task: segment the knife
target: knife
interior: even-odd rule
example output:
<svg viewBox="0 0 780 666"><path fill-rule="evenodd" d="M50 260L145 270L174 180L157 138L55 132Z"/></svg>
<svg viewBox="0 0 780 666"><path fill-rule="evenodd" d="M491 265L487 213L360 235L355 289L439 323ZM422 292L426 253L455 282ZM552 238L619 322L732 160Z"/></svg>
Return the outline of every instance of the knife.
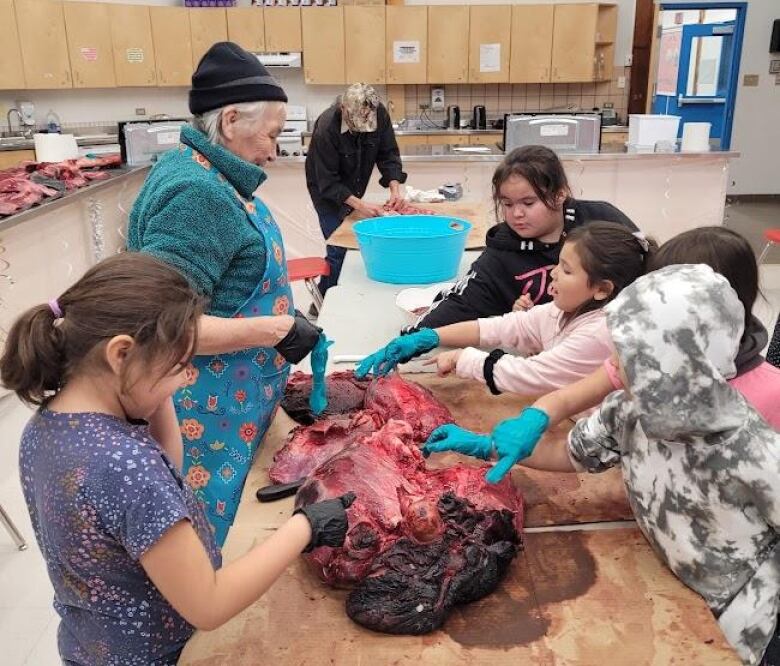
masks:
<svg viewBox="0 0 780 666"><path fill-rule="evenodd" d="M256 494L257 500L264 503L282 499L294 495L303 484L306 479L300 479L286 484L274 484L262 487L257 490Z"/></svg>

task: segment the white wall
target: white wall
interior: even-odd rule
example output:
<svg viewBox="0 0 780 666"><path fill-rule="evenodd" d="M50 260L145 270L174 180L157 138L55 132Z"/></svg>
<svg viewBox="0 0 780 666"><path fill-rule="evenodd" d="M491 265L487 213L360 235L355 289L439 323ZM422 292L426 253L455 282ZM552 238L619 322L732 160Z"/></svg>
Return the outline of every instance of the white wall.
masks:
<svg viewBox="0 0 780 666"><path fill-rule="evenodd" d="M732 148L741 152L743 157L734 161L731 171L730 194L780 194L780 177L778 173L777 159L780 154L780 86L775 81L775 76L768 73L770 60L780 58L780 55L768 53L773 20L780 17L780 4L773 0L748 0L748 5L733 127ZM742 82L744 74L759 74L759 83L758 87L743 87Z"/></svg>

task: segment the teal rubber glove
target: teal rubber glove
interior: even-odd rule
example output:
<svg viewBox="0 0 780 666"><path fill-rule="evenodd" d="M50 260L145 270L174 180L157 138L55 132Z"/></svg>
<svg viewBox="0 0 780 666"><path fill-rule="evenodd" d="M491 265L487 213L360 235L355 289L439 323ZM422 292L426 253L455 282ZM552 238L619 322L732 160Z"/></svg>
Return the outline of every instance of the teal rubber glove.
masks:
<svg viewBox="0 0 780 666"><path fill-rule="evenodd" d="M309 403L311 410L314 415L320 415L327 407L327 400L325 374L328 358L328 348L335 342L328 339L324 332L320 332L318 340L310 354L310 361L313 380Z"/></svg>
<svg viewBox="0 0 780 666"><path fill-rule="evenodd" d="M490 457L493 449L490 436L477 434L453 424L447 424L437 428L431 434L422 449L422 454L427 458L431 453L438 452L452 451L486 460Z"/></svg>
<svg viewBox="0 0 780 666"><path fill-rule="evenodd" d="M360 379L371 373L378 377L383 376L394 370L399 363L404 363L422 354L435 348L439 345L439 335L432 329L424 328L416 332L406 335L398 336L392 340L384 347L363 359L355 371L355 376Z"/></svg>
<svg viewBox="0 0 780 666"><path fill-rule="evenodd" d="M496 450L499 460L486 474L486 480L493 484L500 482L516 463L532 454L535 447L549 426L549 416L543 411L534 407L526 407L519 416L504 420L497 424L492 431L492 443Z"/></svg>

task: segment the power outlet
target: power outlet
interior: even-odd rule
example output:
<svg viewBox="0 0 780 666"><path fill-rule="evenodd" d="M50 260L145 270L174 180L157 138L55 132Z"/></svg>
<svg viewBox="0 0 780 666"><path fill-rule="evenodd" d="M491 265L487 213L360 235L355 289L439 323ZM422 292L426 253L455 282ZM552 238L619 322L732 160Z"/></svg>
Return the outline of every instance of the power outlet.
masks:
<svg viewBox="0 0 780 666"><path fill-rule="evenodd" d="M620 89L624 89L626 86L626 77L624 76L619 76L617 80L617 87Z"/></svg>
<svg viewBox="0 0 780 666"><path fill-rule="evenodd" d="M145 116L146 114L146 109L142 107L137 107L139 108L135 108L135 115L138 116Z"/></svg>
<svg viewBox="0 0 780 666"><path fill-rule="evenodd" d="M444 88L437 87L431 89L431 106L432 110L437 111L444 110Z"/></svg>
<svg viewBox="0 0 780 666"><path fill-rule="evenodd" d="M419 105L419 109L422 110L426 110L430 109L430 104L426 103L420 103Z"/></svg>

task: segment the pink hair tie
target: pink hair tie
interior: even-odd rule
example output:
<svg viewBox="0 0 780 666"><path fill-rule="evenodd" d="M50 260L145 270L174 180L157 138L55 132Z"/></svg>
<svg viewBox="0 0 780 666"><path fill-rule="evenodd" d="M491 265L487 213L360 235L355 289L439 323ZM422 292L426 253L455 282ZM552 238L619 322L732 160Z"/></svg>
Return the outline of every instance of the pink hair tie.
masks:
<svg viewBox="0 0 780 666"><path fill-rule="evenodd" d="M50 309L57 319L60 319L64 316L56 298L54 298L48 301L48 305Z"/></svg>

